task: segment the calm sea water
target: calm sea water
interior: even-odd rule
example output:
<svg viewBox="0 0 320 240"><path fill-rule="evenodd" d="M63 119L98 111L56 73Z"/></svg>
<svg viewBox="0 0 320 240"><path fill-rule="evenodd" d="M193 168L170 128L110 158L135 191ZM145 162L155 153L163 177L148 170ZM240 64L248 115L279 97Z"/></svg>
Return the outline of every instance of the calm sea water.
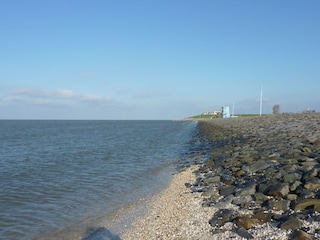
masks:
<svg viewBox="0 0 320 240"><path fill-rule="evenodd" d="M190 141L196 126L196 122L170 121L72 121L0 120L0 239L68 239L72 238L81 239L86 231L107 220L119 209L127 204L133 203L142 197L157 191L170 180L174 167L188 150Z"/></svg>

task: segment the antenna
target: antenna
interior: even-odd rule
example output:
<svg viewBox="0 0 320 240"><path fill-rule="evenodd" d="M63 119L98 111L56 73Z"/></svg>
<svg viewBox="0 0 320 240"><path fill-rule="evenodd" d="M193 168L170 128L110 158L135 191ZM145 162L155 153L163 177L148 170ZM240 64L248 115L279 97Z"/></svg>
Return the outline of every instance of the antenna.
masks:
<svg viewBox="0 0 320 240"><path fill-rule="evenodd" d="M233 115L234 117L234 108L235 102L233 102L232 117Z"/></svg>
<svg viewBox="0 0 320 240"><path fill-rule="evenodd" d="M261 84L260 91L260 117L262 114L262 95L263 87Z"/></svg>

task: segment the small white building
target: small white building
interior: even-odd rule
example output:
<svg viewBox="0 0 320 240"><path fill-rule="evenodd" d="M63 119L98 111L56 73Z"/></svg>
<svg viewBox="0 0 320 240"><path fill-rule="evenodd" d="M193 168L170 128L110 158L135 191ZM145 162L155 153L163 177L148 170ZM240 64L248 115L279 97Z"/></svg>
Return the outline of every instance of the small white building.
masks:
<svg viewBox="0 0 320 240"><path fill-rule="evenodd" d="M223 112L219 111L207 111L209 112L205 112L201 115L219 115Z"/></svg>

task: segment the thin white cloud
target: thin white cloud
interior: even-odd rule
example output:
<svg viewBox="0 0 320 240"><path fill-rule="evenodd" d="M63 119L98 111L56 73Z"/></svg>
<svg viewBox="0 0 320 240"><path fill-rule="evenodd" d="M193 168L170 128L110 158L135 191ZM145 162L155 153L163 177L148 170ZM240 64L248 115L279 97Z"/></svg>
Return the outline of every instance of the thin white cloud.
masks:
<svg viewBox="0 0 320 240"><path fill-rule="evenodd" d="M115 103L115 101L109 98L102 96L92 94L80 93L72 90L64 89L47 90L43 89L33 88L19 88L11 91L3 97L1 102L6 105L16 103L37 104L43 104L58 105L72 103L95 103L106 104Z"/></svg>

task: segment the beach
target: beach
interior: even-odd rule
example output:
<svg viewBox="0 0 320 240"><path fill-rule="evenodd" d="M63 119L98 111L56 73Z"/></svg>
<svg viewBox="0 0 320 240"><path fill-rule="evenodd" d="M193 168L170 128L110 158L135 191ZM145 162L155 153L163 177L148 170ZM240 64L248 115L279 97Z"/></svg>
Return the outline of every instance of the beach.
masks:
<svg viewBox="0 0 320 240"><path fill-rule="evenodd" d="M195 182L195 176L193 172L193 168L189 168L175 175L169 187L164 190L160 193L154 196L148 207L146 214L133 225L129 232L120 238L123 239L194 239L200 235L210 231L210 226L205 223L206 217L204 212L202 212L200 195L194 194L185 185L186 182Z"/></svg>
<svg viewBox="0 0 320 240"><path fill-rule="evenodd" d="M298 114L283 114L258 117L204 120L199 121L200 134L199 138L206 147L206 159L202 162L198 161L176 174L168 188L153 196L147 207L146 212L122 235L121 239L291 239L320 239L320 178L320 113L300 113Z"/></svg>

